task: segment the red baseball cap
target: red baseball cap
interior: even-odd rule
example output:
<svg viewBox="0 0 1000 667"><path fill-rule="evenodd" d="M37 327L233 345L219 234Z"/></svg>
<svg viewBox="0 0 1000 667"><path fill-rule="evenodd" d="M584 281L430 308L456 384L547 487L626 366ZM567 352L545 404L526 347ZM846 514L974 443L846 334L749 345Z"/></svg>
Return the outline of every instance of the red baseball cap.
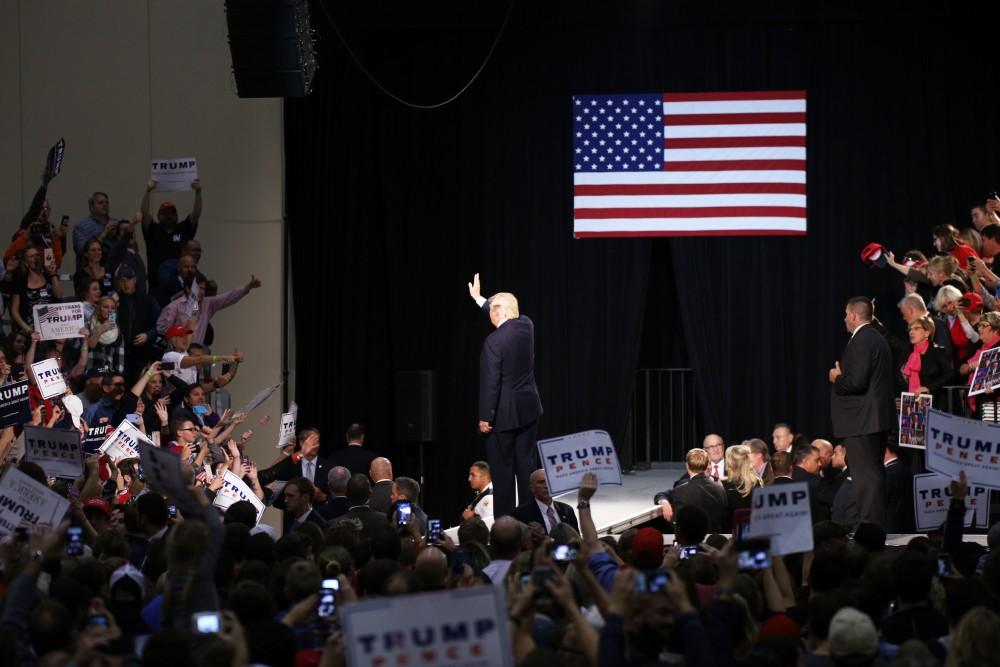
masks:
<svg viewBox="0 0 1000 667"><path fill-rule="evenodd" d="M93 508L101 510L105 514L107 518L111 519L111 506L108 501L100 498L93 498L83 503L83 508L84 510Z"/></svg>
<svg viewBox="0 0 1000 667"><path fill-rule="evenodd" d="M887 264L886 250L883 245L873 242L865 246L861 252L861 260L873 268L884 268Z"/></svg>
<svg viewBox="0 0 1000 667"><path fill-rule="evenodd" d="M646 527L639 530L635 536L631 548L634 564L638 569L647 570L658 568L663 560L663 534L655 528Z"/></svg>
<svg viewBox="0 0 1000 667"><path fill-rule="evenodd" d="M984 308L984 300L978 293L964 293L959 301L959 306L964 310L979 312L981 313Z"/></svg>
<svg viewBox="0 0 1000 667"><path fill-rule="evenodd" d="M159 206L158 213L161 214L168 210L172 209L175 211L177 210L176 206L171 202L164 202Z"/></svg>
<svg viewBox="0 0 1000 667"><path fill-rule="evenodd" d="M184 327L180 325L174 325L169 327L165 334L165 338L169 339L173 337L186 335L193 334L193 331Z"/></svg>

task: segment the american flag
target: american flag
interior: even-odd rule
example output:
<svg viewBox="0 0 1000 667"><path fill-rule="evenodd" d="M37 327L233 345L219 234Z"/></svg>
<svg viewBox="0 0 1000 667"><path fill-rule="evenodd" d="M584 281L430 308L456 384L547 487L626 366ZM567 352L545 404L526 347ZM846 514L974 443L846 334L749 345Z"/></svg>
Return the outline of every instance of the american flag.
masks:
<svg viewBox="0 0 1000 667"><path fill-rule="evenodd" d="M806 226L806 91L768 91L577 96L573 97L574 133L574 237L589 237L748 235L805 235Z"/></svg>

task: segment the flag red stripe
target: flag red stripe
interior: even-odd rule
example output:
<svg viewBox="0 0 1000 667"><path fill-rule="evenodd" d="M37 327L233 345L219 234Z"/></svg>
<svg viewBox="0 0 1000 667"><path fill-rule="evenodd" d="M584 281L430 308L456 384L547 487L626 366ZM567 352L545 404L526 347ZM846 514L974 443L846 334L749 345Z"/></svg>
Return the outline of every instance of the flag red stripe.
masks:
<svg viewBox="0 0 1000 667"><path fill-rule="evenodd" d="M743 207L666 207L644 208L578 208L574 210L574 219L619 219L624 218L635 219L658 218L714 218L737 217L775 217L806 218L806 207L758 206L745 206Z"/></svg>
<svg viewBox="0 0 1000 667"><path fill-rule="evenodd" d="M664 102L682 102L744 100L804 99L806 99L806 90L791 90L789 91L757 91L723 92L683 93L664 93L663 98Z"/></svg>
<svg viewBox="0 0 1000 667"><path fill-rule="evenodd" d="M780 159L774 160L718 160L696 161L673 161L665 163L662 171L730 171L761 170L793 170L804 171L806 167L806 160Z"/></svg>
<svg viewBox="0 0 1000 667"><path fill-rule="evenodd" d="M748 136L746 137L707 137L685 138L671 138L665 139L664 144L666 148L723 148L746 147L806 147L806 136Z"/></svg>
<svg viewBox="0 0 1000 667"><path fill-rule="evenodd" d="M801 123L806 123L806 114L802 112L763 112L757 113L705 114L681 114L664 116L664 125L715 125L748 124Z"/></svg>
<svg viewBox="0 0 1000 667"><path fill-rule="evenodd" d="M715 184L632 184L578 185L574 187L574 196L624 196L661 195L696 195L729 194L806 194L806 185L793 183L719 183Z"/></svg>
<svg viewBox="0 0 1000 667"><path fill-rule="evenodd" d="M668 230L646 231L620 231L598 232L574 232L574 238L602 238L625 237L631 238L646 237L665 237L726 236L806 236L806 231L786 230L751 229L734 229L732 230L682 230L672 231Z"/></svg>

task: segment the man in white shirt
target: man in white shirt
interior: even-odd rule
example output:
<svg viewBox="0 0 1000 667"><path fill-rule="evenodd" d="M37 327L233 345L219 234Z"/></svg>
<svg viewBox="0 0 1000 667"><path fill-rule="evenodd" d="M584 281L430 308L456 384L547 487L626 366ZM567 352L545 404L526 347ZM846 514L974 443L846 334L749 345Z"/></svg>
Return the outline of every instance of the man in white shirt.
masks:
<svg viewBox="0 0 1000 667"><path fill-rule="evenodd" d="M469 485L477 495L461 514L464 521L478 515L489 526L494 519L493 504L493 488L489 464L484 461L475 461L470 468L468 479Z"/></svg>
<svg viewBox="0 0 1000 667"><path fill-rule="evenodd" d="M772 441L775 452L782 451L791 451L794 438L794 434L790 426L784 423L779 423L774 426L772 436Z"/></svg>
<svg viewBox="0 0 1000 667"><path fill-rule="evenodd" d="M705 474L717 481L726 480L725 460L724 456L725 452L725 446L722 437L714 433L706 436L703 441L703 447L709 455L709 464Z"/></svg>

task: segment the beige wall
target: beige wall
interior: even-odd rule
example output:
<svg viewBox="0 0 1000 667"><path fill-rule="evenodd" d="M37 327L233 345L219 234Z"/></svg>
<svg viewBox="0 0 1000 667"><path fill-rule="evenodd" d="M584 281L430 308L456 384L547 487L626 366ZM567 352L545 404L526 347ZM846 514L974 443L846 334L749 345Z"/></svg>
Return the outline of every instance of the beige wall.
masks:
<svg viewBox="0 0 1000 667"><path fill-rule="evenodd" d="M225 351L238 345L248 358L231 390L234 405L240 406L262 387L281 379L281 313L282 121L280 100L239 100L232 79L223 2L205 0L0 0L0 146L0 204L12 232L38 185L47 148L62 135L68 143L63 173L49 187L53 221L67 213L73 223L87 215L86 199L93 189L108 191L113 218L127 218L139 205L151 158L197 156L204 189L204 210L198 235L205 249L201 267L223 290L245 283L254 272L265 284L238 305L215 316L216 350ZM272 460L281 408L279 391L249 419L256 433L251 451L263 465ZM173 195L182 216L191 208L191 193ZM266 413L273 418L264 428L255 423ZM153 210L165 197L154 194Z"/></svg>

